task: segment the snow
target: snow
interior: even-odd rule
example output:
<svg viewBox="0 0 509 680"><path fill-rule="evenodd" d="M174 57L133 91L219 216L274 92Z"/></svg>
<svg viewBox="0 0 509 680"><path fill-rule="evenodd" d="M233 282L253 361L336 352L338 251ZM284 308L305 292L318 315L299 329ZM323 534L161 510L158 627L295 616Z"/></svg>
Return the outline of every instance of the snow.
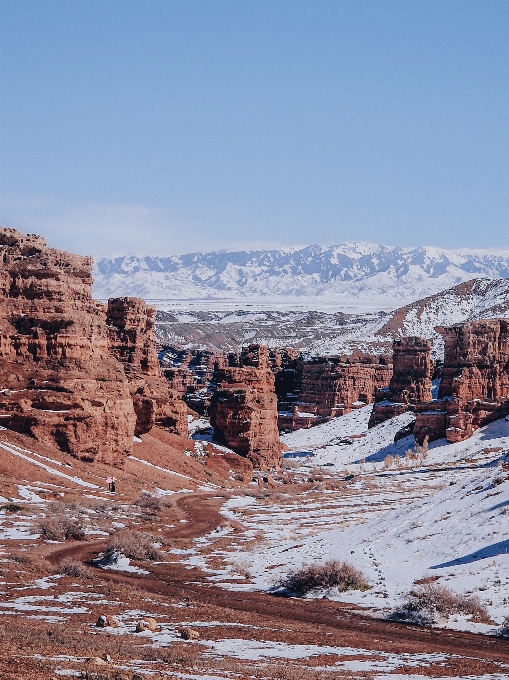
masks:
<svg viewBox="0 0 509 680"><path fill-rule="evenodd" d="M12 455L19 457L33 464L42 468L53 475L66 479L80 486L97 489L99 488L97 485L87 482L76 476L72 477L37 460L34 460L33 455L37 455L29 451L30 455L27 455L21 451L27 451L13 444L8 444L4 441L0 441L0 447Z"/></svg>
<svg viewBox="0 0 509 680"><path fill-rule="evenodd" d="M116 571L120 571L140 574L147 575L149 572L134 565L131 565L129 558L117 551L113 551L111 554L99 558L95 560L95 564L103 569Z"/></svg>
<svg viewBox="0 0 509 680"><path fill-rule="evenodd" d="M254 312L284 308L324 310L363 311L395 308L469 280L475 276L495 279L509 276L509 250L448 251L434 247L404 248L356 242L324 247L315 245L293 250L283 249L271 251L195 253L179 256L129 256L98 260L94 268L94 297L101 299L128 295L142 298L162 309L232 309L243 303Z"/></svg>
<svg viewBox="0 0 509 680"><path fill-rule="evenodd" d="M367 430L371 407L367 406L314 428L293 432L283 437L283 441L295 451L305 449L313 452L313 459L294 459L292 473L306 478L310 469L322 470L326 480L352 478L350 483L338 490L320 490L319 484L309 491L296 494L287 485L280 488L279 499L268 503L254 495L232 496L222 506L221 513L227 521L242 522L245 531L230 533L230 548L213 551L214 532L194 543L199 552L187 558L187 562L201 567L217 585L234 590L251 589L270 590L280 577L307 564L332 559L346 560L361 570L372 587L367 591L317 592L309 595L350 602L383 615L400 605L416 581L431 576L439 577L438 583L456 592L476 596L486 605L493 624L472 623L467 617L456 616L441 624L457 629L493 633L508 613L509 563L509 475L500 464L500 459L509 453L509 423L504 418L479 430L468 440L453 445L442 439L429 445L429 452L418 460L405 457L405 451L413 446L413 436L394 443L394 435L413 416L407 413ZM238 559L251 575L249 583L234 584ZM211 555L225 561L225 568L208 569L207 561ZM351 436L351 444L334 443ZM206 555L199 551L207 545Z"/></svg>

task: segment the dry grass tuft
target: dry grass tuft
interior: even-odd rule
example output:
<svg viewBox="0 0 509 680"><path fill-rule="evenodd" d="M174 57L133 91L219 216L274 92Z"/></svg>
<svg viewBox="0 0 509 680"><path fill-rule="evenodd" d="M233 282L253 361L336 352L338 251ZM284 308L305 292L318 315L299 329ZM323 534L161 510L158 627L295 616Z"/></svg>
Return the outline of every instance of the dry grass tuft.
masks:
<svg viewBox="0 0 509 680"><path fill-rule="evenodd" d="M162 559L163 555L159 549L155 545L156 541L153 537L147 534L134 531L128 528L117 531L111 535L107 543L106 556L114 552L119 552L131 559L140 560L148 560L153 561Z"/></svg>
<svg viewBox="0 0 509 680"><path fill-rule="evenodd" d="M312 564L286 576L277 583L277 587L286 591L290 594L300 597L314 590L323 589L337 588L342 592L352 589L359 590L365 590L370 587L362 573L351 564L334 560L321 564Z"/></svg>
<svg viewBox="0 0 509 680"><path fill-rule="evenodd" d="M91 573L89 569L85 565L70 558L63 558L55 567L55 573L60 574L67 576L79 578L85 578L90 577Z"/></svg>
<svg viewBox="0 0 509 680"><path fill-rule="evenodd" d="M477 597L454 593L449 589L435 583L426 583L409 593L408 599L401 608L393 612L389 618L393 620L406 620L421 625L431 625L442 619L458 614L470 616L472 621L486 623L492 622L486 608Z"/></svg>

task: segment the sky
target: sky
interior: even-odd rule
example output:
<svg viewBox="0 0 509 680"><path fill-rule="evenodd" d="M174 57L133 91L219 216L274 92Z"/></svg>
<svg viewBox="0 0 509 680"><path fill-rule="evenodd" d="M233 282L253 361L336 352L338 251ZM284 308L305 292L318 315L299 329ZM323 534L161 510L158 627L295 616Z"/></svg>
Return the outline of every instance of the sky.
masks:
<svg viewBox="0 0 509 680"><path fill-rule="evenodd" d="M89 255L160 254L365 241L402 246L493 248L509 246L509 1L463 0L333 0L174 0L0 0L0 224L44 235L52 246Z"/></svg>

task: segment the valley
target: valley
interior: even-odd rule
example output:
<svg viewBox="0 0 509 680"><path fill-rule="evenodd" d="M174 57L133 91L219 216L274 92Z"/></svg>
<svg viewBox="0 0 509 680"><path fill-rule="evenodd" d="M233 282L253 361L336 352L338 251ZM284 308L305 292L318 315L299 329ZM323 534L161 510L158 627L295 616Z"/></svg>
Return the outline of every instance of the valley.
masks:
<svg viewBox="0 0 509 680"><path fill-rule="evenodd" d="M506 278L473 278L383 312L313 311L231 311L177 307L156 310L121 287L105 304L92 298L92 260L49 248L43 238L4 228L0 232L0 590L0 677L12 680L75 677L91 680L137 680L141 678L315 680L334 677L373 680L441 679L500 680L509 674L509 338L509 286ZM358 273L377 252L355 246L349 266ZM453 263L455 269L481 267L479 258L464 255ZM504 258L485 255L480 273L486 273ZM331 252L309 251L317 266Z"/></svg>

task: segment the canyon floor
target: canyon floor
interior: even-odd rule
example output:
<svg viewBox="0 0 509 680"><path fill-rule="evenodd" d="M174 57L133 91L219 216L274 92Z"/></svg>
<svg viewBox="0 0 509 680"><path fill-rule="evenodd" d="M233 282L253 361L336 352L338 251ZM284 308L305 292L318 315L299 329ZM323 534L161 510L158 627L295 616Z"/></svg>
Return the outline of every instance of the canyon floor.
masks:
<svg viewBox="0 0 509 680"><path fill-rule="evenodd" d="M218 475L202 442L190 443L156 428L136 444L123 470L82 462L4 429L0 430L0 589L0 633L1 639L0 678L19 679L73 677L126 680L142 678L314 680L332 678L395 680L430 678L463 678L495 680L509 677L509 642L499 636L504 617L509 613L509 479L506 456L509 450L509 422L502 419L477 432L470 440L455 445L434 441L426 454L413 454L411 437L394 443L394 435L405 423L406 414L368 431L369 406L317 427L284 436L289 452L280 472L239 481L239 475ZM479 598L490 618L481 623L460 613L427 627L387 619L414 586L432 581ZM304 597L286 597L277 584L282 577L304 565L332 558L347 560L362 571L370 586L368 590L317 590ZM104 553L111 536L126 530L150 534L159 548L153 559L129 559L117 551L110 560L95 561ZM49 540L40 527L64 520L82 528L85 540ZM153 617L158 628L135 633L137 623ZM100 616L115 616L119 625L102 628L95 626ZM107 492L106 477L117 477L117 493ZM200 633L197 639L182 639L183 627ZM65 575L65 564L73 566L75 575Z"/></svg>

